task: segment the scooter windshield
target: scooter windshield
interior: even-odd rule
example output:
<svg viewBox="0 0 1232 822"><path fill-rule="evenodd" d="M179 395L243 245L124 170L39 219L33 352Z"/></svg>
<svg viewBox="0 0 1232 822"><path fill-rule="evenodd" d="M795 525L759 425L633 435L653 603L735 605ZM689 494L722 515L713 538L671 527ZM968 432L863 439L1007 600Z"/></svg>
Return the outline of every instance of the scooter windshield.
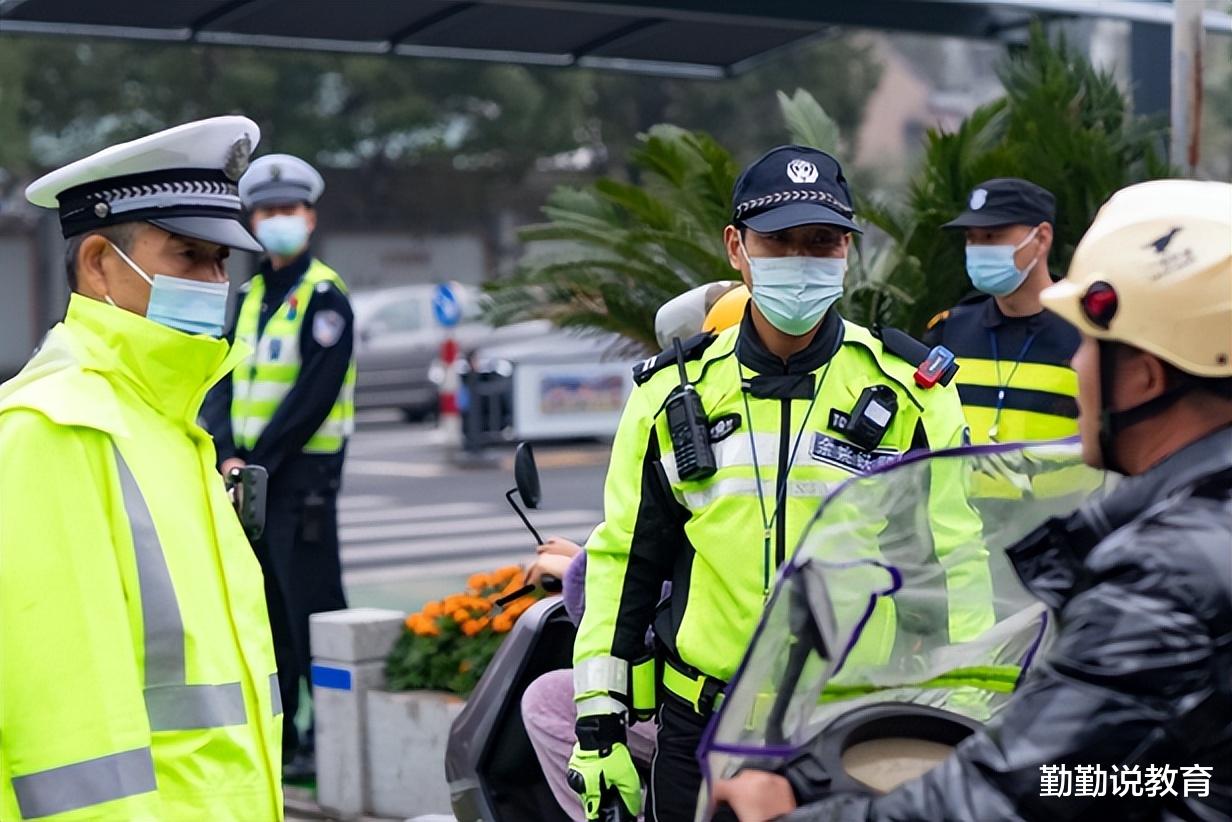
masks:
<svg viewBox="0 0 1232 822"><path fill-rule="evenodd" d="M1093 493L1104 493L1111 484L1110 476L1082 465L1076 440L1040 444L972 447L909 458L843 484L822 503L789 562L781 570L755 635L699 750L706 782L697 817L708 816L710 786L749 765L774 771L815 743L820 730L840 715L870 703L909 703L942 708L984 722L997 714L1049 636L1048 611L1022 587L1005 551L1052 517L1068 515Z"/></svg>

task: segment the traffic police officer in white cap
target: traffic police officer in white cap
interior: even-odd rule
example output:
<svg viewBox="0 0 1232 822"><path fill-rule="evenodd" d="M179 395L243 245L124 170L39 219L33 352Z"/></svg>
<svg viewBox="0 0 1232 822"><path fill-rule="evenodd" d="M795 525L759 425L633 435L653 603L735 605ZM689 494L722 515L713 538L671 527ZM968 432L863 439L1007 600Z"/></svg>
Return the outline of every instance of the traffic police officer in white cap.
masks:
<svg viewBox="0 0 1232 822"><path fill-rule="evenodd" d="M280 758L281 716L274 655L259 569L215 467L215 450L195 419L205 391L244 359L245 351L220 339L226 315L228 249L258 247L244 226L236 182L259 138L259 128L246 117L228 116L191 123L103 150L40 178L25 192L33 204L57 209L68 246L66 269L72 292L66 314L20 374L0 387L0 784L0 820L281 820Z"/></svg>
<svg viewBox="0 0 1232 822"><path fill-rule="evenodd" d="M270 474L265 534L254 545L266 574L266 586L284 705L293 718L299 705L300 681L310 673L309 614L346 608L340 569L336 508L347 438L353 429L353 316L342 277L314 255L308 241L317 221L314 205L325 187L321 175L305 161L287 154L271 154L254 161L239 183L239 192L266 255L257 274L241 290L242 297L231 333L255 352L213 394L207 404L206 422L215 439L224 475L246 464L263 465ZM284 723L283 750L286 778L303 780L314 773L312 734L301 740L293 721Z"/></svg>

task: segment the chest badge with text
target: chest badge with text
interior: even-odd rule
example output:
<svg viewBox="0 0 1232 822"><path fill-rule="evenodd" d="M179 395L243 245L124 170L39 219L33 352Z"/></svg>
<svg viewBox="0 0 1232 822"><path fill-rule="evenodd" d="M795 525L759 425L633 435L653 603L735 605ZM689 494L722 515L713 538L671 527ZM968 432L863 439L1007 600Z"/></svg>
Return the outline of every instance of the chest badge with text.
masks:
<svg viewBox="0 0 1232 822"><path fill-rule="evenodd" d="M890 463L900 457L901 453L892 449L880 448L869 451L818 432L814 434L810 454L816 460L858 474L867 473Z"/></svg>

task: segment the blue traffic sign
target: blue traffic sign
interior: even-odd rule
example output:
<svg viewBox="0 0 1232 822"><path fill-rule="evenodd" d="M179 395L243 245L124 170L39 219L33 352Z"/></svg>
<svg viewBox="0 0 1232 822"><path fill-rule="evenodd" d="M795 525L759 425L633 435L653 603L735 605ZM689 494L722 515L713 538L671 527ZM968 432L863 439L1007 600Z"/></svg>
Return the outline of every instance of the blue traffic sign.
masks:
<svg viewBox="0 0 1232 822"><path fill-rule="evenodd" d="M434 315L439 324L445 327L453 327L459 323L462 313L462 308L458 297L448 284L439 284L436 288L432 301L432 307Z"/></svg>

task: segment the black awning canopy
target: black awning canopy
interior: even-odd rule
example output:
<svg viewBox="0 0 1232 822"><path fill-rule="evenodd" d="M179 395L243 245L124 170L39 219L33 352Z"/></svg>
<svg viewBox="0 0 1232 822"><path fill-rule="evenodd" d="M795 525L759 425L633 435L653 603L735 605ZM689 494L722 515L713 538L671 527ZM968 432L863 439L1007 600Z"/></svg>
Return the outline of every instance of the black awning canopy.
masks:
<svg viewBox="0 0 1232 822"><path fill-rule="evenodd" d="M1075 0L722 0L478 0L469 3L458 0L0 0L0 33L111 37L193 43L273 47L619 69L683 76L718 77L736 74L780 49L829 32L836 25L988 38L1018 36L1032 17L1041 14L1059 17L1098 14L1162 23L1172 14L1167 3L1115 3L1117 7Z"/></svg>

